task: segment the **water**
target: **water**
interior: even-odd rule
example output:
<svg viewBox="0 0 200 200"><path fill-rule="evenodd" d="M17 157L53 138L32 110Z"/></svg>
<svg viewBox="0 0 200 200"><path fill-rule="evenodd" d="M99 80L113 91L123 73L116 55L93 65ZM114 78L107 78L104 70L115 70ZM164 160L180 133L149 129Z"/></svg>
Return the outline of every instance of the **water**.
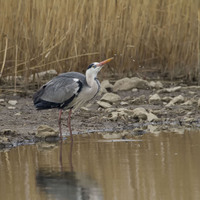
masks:
<svg viewBox="0 0 200 200"><path fill-rule="evenodd" d="M196 200L200 199L200 132L196 131L185 131L184 134L168 133L163 133L158 135L152 134L147 134L140 136L131 138L131 140L104 140L101 135L95 134L76 136L73 145L66 141L62 144L40 144L18 147L6 152L0 152L0 199L7 200L42 200L67 199L74 200L79 199L86 200L90 199L95 200L103 199L108 200L178 200Z"/></svg>

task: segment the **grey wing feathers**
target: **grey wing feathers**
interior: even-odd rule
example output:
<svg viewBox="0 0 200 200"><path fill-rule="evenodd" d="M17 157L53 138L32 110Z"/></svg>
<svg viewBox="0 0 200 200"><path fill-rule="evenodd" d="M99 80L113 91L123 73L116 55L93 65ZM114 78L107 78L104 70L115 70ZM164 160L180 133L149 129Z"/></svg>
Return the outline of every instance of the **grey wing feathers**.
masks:
<svg viewBox="0 0 200 200"><path fill-rule="evenodd" d="M43 100L45 101L54 103L59 104L63 103L74 97L79 93L82 88L83 84L87 84L85 78L85 77L83 74L75 72L70 72L68 73L64 73L54 78L50 81L41 87L39 91L35 93L34 97L33 95L34 103L35 104L37 104L38 101Z"/></svg>

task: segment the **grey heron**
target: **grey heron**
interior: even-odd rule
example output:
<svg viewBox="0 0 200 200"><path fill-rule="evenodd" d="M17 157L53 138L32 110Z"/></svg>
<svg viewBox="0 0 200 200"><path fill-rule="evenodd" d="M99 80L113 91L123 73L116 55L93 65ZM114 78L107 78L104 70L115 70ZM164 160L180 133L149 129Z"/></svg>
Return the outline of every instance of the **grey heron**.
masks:
<svg viewBox="0 0 200 200"><path fill-rule="evenodd" d="M100 89L100 83L97 77L98 73L106 63L110 62L113 58L113 57L100 62L95 62L89 65L86 71L85 75L81 73L75 72L71 72L63 73L55 77L51 80L42 86L33 96L33 101L36 108L38 110L57 108L59 109L59 117L58 121L59 127L60 137L62 140L61 117L63 109L69 109L68 119L67 123L71 137L71 141L73 141L72 131L71 126L71 117L72 109L76 110L92 99L96 96Z"/></svg>

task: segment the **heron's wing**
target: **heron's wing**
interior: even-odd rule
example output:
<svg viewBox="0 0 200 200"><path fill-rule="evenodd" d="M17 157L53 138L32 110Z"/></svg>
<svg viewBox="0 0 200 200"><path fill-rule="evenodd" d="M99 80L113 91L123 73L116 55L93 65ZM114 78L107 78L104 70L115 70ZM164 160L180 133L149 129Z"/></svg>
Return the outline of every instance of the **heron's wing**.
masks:
<svg viewBox="0 0 200 200"><path fill-rule="evenodd" d="M63 103L74 97L79 93L83 86L84 82L84 75L79 73L64 73L54 78L50 81L41 87L41 88L34 96L34 102L35 102L40 99L46 101L56 103Z"/></svg>

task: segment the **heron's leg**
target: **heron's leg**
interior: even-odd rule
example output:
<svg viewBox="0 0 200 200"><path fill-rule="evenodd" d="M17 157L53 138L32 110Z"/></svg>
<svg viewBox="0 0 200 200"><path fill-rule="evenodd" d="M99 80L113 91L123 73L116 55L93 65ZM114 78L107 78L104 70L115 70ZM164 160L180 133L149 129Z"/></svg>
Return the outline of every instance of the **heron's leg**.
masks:
<svg viewBox="0 0 200 200"><path fill-rule="evenodd" d="M61 122L62 109L60 109L59 112L59 117L58 121L59 127L60 138L62 139L62 135Z"/></svg>
<svg viewBox="0 0 200 200"><path fill-rule="evenodd" d="M71 127L71 119L72 107L69 111L68 120L68 126L70 133L71 140L73 143L73 139Z"/></svg>

